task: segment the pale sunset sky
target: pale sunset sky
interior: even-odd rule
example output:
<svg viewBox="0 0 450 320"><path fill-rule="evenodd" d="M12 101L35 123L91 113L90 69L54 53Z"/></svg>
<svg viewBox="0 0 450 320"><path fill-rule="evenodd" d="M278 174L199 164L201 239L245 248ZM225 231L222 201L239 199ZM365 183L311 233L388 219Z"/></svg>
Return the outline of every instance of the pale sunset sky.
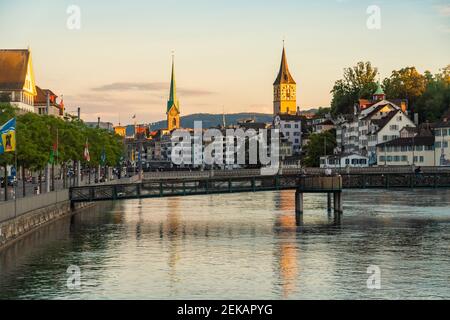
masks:
<svg viewBox="0 0 450 320"><path fill-rule="evenodd" d="M165 119L166 103L168 97L171 66L171 51L175 50L175 69L182 115L201 112L218 113L253 112L272 113L272 84L277 74L280 62L283 38L285 39L289 68L298 86L297 104L303 109L330 105L330 91L335 80L342 77L343 68L368 60L379 68L381 77L387 77L392 70L415 65L421 72L428 70L435 73L450 62L450 0L322 0L318 1L294 0L189 0L142 1L138 0L101 1L85 0L56 1L48 0L0 0L0 49L31 48L37 85L63 95L67 110L74 112L80 105L83 120L95 121L99 115L103 121L132 123L131 116L136 113L138 122L146 123ZM366 11L372 4L381 8L381 30L369 30L365 24L369 16ZM81 30L69 30L66 24L69 16L66 12L69 5L78 5L81 11Z"/></svg>

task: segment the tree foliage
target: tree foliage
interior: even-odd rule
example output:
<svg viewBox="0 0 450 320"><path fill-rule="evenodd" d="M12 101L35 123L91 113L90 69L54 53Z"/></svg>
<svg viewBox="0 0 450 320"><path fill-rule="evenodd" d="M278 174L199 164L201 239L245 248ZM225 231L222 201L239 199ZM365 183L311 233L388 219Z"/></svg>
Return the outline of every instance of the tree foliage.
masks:
<svg viewBox="0 0 450 320"><path fill-rule="evenodd" d="M95 166L101 163L101 155L104 149L106 157L106 161L105 165L113 166L117 164L123 152L123 145L120 137L106 130L95 128L89 128L83 122L76 119L68 119L64 120L53 116L41 115L33 113L19 113L8 103L2 103L0 106L0 124L4 123L8 120L15 116L17 120L16 137L17 141L17 153L18 165L33 170L40 170L44 168L49 161L53 145L57 143L58 154L54 159L59 165L64 165L72 161L84 160L83 153L86 140L89 140L89 149L91 161L85 165ZM14 164L14 154L4 154L0 156L0 164Z"/></svg>
<svg viewBox="0 0 450 320"><path fill-rule="evenodd" d="M327 131L321 133L317 133L311 134L309 143L305 146L306 156L304 160L303 165L309 167L319 167L320 163L320 157L326 155L332 155L336 146L336 140L335 129Z"/></svg>
<svg viewBox="0 0 450 320"><path fill-rule="evenodd" d="M378 69L372 66L370 62L358 62L356 66L344 69L343 79L337 80L334 85L331 91L332 95L331 109L332 115L353 113L353 106L358 100L362 98L366 99L370 98L377 87L376 81L376 77L378 73Z"/></svg>
<svg viewBox="0 0 450 320"><path fill-rule="evenodd" d="M425 92L426 88L427 81L426 77L418 72L415 67L408 67L398 70L394 70L389 78L384 79L383 84L386 96L393 99L398 98L403 99L407 99L410 107L410 110L414 112L414 107L416 102L421 95Z"/></svg>

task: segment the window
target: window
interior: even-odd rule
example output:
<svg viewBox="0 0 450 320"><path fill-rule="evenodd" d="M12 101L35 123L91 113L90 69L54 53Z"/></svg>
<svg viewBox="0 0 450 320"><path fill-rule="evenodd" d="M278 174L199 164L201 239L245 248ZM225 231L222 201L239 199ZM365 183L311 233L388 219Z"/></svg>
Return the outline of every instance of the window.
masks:
<svg viewBox="0 0 450 320"><path fill-rule="evenodd" d="M392 162L392 156L387 156L387 162Z"/></svg>
<svg viewBox="0 0 450 320"><path fill-rule="evenodd" d="M402 116L398 116L397 119L397 121L402 121Z"/></svg>
<svg viewBox="0 0 450 320"><path fill-rule="evenodd" d="M413 161L414 163L418 162L418 157L416 156L414 156Z"/></svg>
<svg viewBox="0 0 450 320"><path fill-rule="evenodd" d="M299 126L296 122L295 127L296 129L300 127Z"/></svg>
<svg viewBox="0 0 450 320"><path fill-rule="evenodd" d="M403 155L402 157L401 155L401 161L403 162L407 162L407 156Z"/></svg>
<svg viewBox="0 0 450 320"><path fill-rule="evenodd" d="M407 146L401 146L401 151L403 152L407 151L408 147L407 149Z"/></svg>
<svg viewBox="0 0 450 320"><path fill-rule="evenodd" d="M383 141L387 141L388 140L388 136L384 135L383 137Z"/></svg>
<svg viewBox="0 0 450 320"><path fill-rule="evenodd" d="M400 156L394 156L394 162L399 162L400 160Z"/></svg>
<svg viewBox="0 0 450 320"><path fill-rule="evenodd" d="M380 156L379 160L380 158L380 162L385 162L386 160L385 156Z"/></svg>
<svg viewBox="0 0 450 320"><path fill-rule="evenodd" d="M420 162L424 162L424 157L422 156L420 156L419 160L420 158Z"/></svg>
<svg viewBox="0 0 450 320"><path fill-rule="evenodd" d="M285 124L285 128L291 128L291 124Z"/></svg>
<svg viewBox="0 0 450 320"><path fill-rule="evenodd" d="M421 145L417 146L416 146L415 150L418 151L423 151L423 146Z"/></svg>
<svg viewBox="0 0 450 320"><path fill-rule="evenodd" d="M398 130L398 125L390 125L390 130Z"/></svg>
<svg viewBox="0 0 450 320"><path fill-rule="evenodd" d="M448 134L447 130L445 129L443 129L442 132L442 136L447 136Z"/></svg>
<svg viewBox="0 0 450 320"><path fill-rule="evenodd" d="M444 141L443 144L443 148L448 148L448 141Z"/></svg>
<svg viewBox="0 0 450 320"><path fill-rule="evenodd" d="M441 148L441 142L435 142L435 147L437 148Z"/></svg>
<svg viewBox="0 0 450 320"><path fill-rule="evenodd" d="M441 130L440 129L436 129L435 131L435 135L437 136L441 136Z"/></svg>

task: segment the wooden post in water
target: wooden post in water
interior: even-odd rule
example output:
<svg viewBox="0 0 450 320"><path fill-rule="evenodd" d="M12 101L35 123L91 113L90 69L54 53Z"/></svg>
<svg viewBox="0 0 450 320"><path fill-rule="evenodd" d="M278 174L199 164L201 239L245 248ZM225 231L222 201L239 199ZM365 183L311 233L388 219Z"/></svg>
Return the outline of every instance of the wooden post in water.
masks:
<svg viewBox="0 0 450 320"><path fill-rule="evenodd" d="M330 212L331 212L331 193L327 193L327 211ZM334 207L336 208L336 203L333 205L335 205Z"/></svg>
<svg viewBox="0 0 450 320"><path fill-rule="evenodd" d="M297 190L295 194L295 205L296 217L299 216L301 216L303 213L303 193L298 190Z"/></svg>

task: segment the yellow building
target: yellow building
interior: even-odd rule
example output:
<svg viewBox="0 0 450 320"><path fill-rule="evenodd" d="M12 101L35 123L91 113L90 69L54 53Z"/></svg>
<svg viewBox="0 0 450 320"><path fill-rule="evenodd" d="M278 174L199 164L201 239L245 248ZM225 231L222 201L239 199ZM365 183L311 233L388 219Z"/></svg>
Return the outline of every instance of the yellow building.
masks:
<svg viewBox="0 0 450 320"><path fill-rule="evenodd" d="M126 127L124 126L118 126L114 127L114 131L115 133L116 134L122 137L125 137L126 133Z"/></svg>
<svg viewBox="0 0 450 320"><path fill-rule="evenodd" d="M179 117L180 113L179 102L177 98L176 91L176 87L174 67L174 58L172 58L172 70L170 90L170 94L169 99L167 103L167 112L166 110L167 118L167 130L171 131L180 127L180 121Z"/></svg>
<svg viewBox="0 0 450 320"><path fill-rule="evenodd" d="M31 54L29 49L22 50L8 49L0 49L0 99L6 97L11 103L22 111L31 112L35 112L34 103L34 99L37 94Z"/></svg>
<svg viewBox="0 0 450 320"><path fill-rule="evenodd" d="M279 73L273 85L274 92L273 94L274 98L273 102L274 108L274 115L282 114L286 114L293 115L297 114L296 93L296 83L289 71L285 50L284 45Z"/></svg>

